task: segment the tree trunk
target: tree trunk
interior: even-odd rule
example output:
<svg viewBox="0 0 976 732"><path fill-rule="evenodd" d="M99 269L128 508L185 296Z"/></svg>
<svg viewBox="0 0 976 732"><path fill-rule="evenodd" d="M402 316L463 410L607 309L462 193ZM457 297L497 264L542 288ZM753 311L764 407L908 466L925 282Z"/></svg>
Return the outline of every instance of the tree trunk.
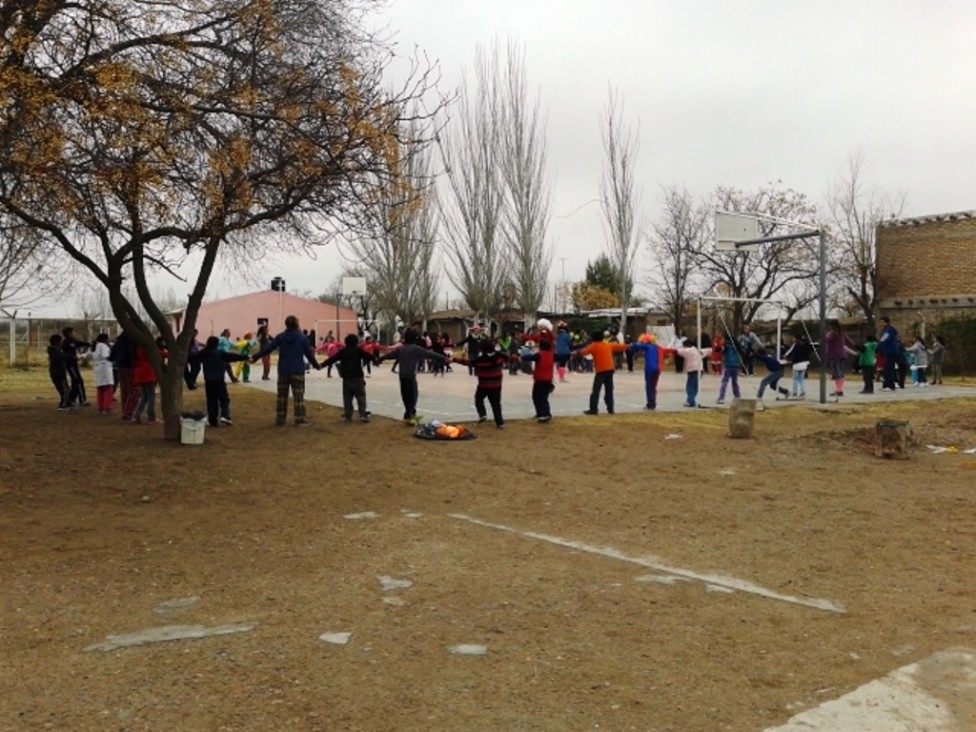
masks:
<svg viewBox="0 0 976 732"><path fill-rule="evenodd" d="M170 356L168 364L160 380L160 390L161 412L164 423L164 436L167 441L179 441L181 437L181 417L183 409L183 372L185 367L186 353L180 353L174 349Z"/></svg>

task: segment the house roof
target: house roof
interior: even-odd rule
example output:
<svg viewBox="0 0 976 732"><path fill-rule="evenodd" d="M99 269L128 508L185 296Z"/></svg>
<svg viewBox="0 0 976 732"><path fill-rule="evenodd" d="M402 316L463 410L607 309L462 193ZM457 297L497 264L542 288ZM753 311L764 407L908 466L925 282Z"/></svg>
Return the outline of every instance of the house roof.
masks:
<svg viewBox="0 0 976 732"><path fill-rule="evenodd" d="M976 210L970 210L959 212L938 214L898 219L891 219L887 221L883 221L878 225L885 227L916 226L928 223L937 223L949 221L967 220L976 218Z"/></svg>

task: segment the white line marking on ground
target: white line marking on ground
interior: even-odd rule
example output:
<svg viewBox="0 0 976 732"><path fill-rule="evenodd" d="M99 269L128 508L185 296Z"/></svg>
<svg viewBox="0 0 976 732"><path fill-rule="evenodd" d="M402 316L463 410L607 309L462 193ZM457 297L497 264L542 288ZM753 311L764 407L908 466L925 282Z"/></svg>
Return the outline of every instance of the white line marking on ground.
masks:
<svg viewBox="0 0 976 732"><path fill-rule="evenodd" d="M464 514L447 514L452 518L546 542L572 549L615 559L681 577L711 585L713 590L718 587L755 595L770 599L836 613L846 613L845 608L841 605L825 599L803 598L782 594L759 586L747 581L725 576L704 574L663 564L653 558L647 559L627 556L615 549L608 547L597 547L579 542L529 531L520 531L514 528L477 519Z"/></svg>

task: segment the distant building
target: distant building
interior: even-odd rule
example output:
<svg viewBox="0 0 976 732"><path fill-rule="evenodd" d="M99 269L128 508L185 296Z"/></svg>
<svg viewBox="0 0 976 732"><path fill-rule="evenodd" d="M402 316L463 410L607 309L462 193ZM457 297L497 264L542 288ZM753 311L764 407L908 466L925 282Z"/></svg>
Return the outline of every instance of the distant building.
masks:
<svg viewBox="0 0 976 732"><path fill-rule="evenodd" d="M238 338L247 333L255 334L261 322L267 320L272 336L284 330L284 318L290 315L298 316L301 329L315 332L318 342L330 331L341 341L347 333L358 333L357 312L352 309L269 289L202 304L197 317L196 326L200 341L211 335L218 335L226 328L230 328L232 338ZM186 310L169 312L175 330L181 331Z"/></svg>
<svg viewBox="0 0 976 732"><path fill-rule="evenodd" d="M876 251L878 315L891 317L902 329L912 324L937 322L951 316L961 315L976 316L976 211L961 212L892 220L881 223L876 229Z"/></svg>

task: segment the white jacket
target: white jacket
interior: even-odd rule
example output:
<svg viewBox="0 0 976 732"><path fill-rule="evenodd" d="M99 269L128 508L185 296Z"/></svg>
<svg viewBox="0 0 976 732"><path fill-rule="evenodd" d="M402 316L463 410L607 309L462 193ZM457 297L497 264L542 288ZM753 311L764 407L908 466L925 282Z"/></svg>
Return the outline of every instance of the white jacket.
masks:
<svg viewBox="0 0 976 732"><path fill-rule="evenodd" d="M93 382L96 387L114 385L113 364L109 358L110 354L110 348L107 343L97 342L94 347L93 356L93 372L94 370Z"/></svg>

